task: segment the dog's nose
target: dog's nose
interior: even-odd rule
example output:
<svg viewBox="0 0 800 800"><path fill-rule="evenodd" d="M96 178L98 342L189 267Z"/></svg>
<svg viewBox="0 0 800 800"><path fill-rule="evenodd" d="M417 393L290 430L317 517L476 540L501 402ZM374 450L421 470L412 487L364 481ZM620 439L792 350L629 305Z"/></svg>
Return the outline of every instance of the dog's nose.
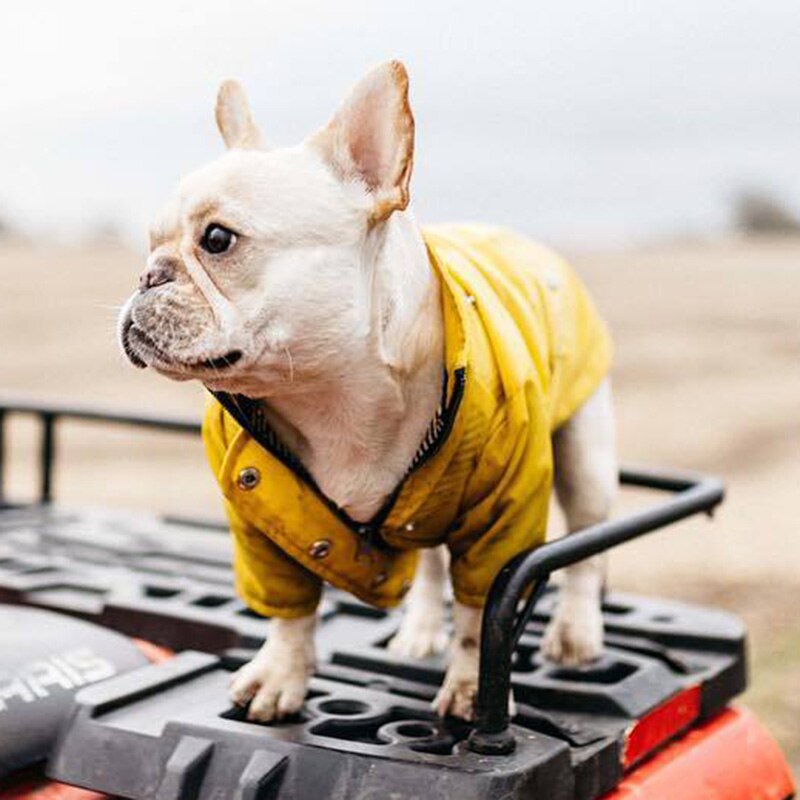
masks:
<svg viewBox="0 0 800 800"><path fill-rule="evenodd" d="M158 260L144 272L141 275L139 279L139 291L144 292L151 288L168 283L175 280L175 265L169 260Z"/></svg>

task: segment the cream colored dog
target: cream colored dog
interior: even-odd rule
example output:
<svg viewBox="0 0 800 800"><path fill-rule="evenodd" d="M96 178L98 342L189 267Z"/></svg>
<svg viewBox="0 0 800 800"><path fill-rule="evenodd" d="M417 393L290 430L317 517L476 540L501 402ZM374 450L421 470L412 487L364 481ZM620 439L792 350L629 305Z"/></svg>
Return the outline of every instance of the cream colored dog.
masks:
<svg viewBox="0 0 800 800"><path fill-rule="evenodd" d="M137 292L127 301L120 318L120 341L131 362L177 380L198 379L212 389L263 399L275 428L327 496L356 520L368 520L401 481L440 402L443 361L443 324L439 290L418 227L407 209L414 140L405 69L395 61L366 75L327 127L294 148L268 149L251 117L243 90L234 81L222 84L215 113L229 152L186 177L151 232L151 252ZM607 381L553 437L557 495L571 531L606 519L616 488L616 470L610 387ZM300 709L314 662L314 616L291 620L274 619L265 647L232 680L232 696L237 703L250 702L250 718L269 721ZM576 665L597 658L603 645L600 600L604 571L601 557L567 569L560 605L542 644L548 658ZM445 608L447 566L441 549L425 550L400 629L389 648L396 653L422 657L447 647ZM449 669L434 705L439 712L470 718L477 684L481 611L455 602Z"/></svg>

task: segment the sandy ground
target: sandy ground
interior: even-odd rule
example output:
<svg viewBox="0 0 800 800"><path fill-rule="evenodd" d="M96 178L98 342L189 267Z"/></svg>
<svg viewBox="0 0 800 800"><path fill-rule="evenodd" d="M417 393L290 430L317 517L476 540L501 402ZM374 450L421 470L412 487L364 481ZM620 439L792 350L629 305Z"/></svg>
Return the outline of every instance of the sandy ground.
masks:
<svg viewBox="0 0 800 800"><path fill-rule="evenodd" d="M612 559L612 586L721 605L742 615L751 627L753 687L746 698L780 739L796 768L800 765L800 626L796 610L800 595L800 542L794 508L800 488L800 239L673 244L616 252L577 254L573 258L614 330L617 347L615 374L621 451L624 462L682 466L720 474L730 490L725 507L712 522L700 518L621 549ZM141 263L138 256L113 244L69 249L34 249L21 245L0 246L0 392L196 417L202 412L201 391L131 369L118 354L113 334L116 309L133 285ZM72 424L60 432L59 496L65 500L218 516L218 501L198 441ZM31 487L31 427L20 422L13 428L11 488L22 494Z"/></svg>

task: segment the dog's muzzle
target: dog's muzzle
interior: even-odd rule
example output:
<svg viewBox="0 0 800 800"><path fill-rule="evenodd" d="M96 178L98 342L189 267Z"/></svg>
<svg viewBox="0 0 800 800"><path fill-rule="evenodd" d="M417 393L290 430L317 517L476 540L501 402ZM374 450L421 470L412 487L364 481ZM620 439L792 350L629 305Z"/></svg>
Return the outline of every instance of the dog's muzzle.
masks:
<svg viewBox="0 0 800 800"><path fill-rule="evenodd" d="M243 352L237 349L231 350L222 355L192 362L178 361L168 356L148 335L134 324L131 313L129 311L120 326L120 340L123 351L131 363L138 368L144 369L149 366L139 353L142 348L156 357L159 362L183 370L192 370L201 369L208 370L218 373L235 365L243 356ZM134 345L134 341L140 344L138 348Z"/></svg>

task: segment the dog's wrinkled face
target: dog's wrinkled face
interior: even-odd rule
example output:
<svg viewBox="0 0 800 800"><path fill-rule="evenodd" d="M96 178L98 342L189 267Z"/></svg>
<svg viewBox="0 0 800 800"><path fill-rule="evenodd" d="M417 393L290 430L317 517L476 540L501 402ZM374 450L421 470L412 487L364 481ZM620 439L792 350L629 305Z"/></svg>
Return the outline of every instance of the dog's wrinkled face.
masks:
<svg viewBox="0 0 800 800"><path fill-rule="evenodd" d="M325 333L315 321L323 314L329 328L358 329L359 306L352 301L362 293L358 256L364 223L363 197L350 193L307 148L274 151L234 150L182 180L177 196L151 232L151 252L140 290L132 296L123 312L121 335L124 349L133 362L148 365L175 379L199 378L213 388L242 389L242 380L269 382L285 379L293 368L313 368L318 358L325 358Z"/></svg>
<svg viewBox="0 0 800 800"><path fill-rule="evenodd" d="M150 366L173 380L199 379L211 388L263 397L292 382L346 368L347 341L370 336L372 276L367 265L369 237L393 211L407 206L414 124L407 104L407 82L403 66L393 62L372 72L359 84L329 126L296 148L263 149L240 86L231 82L222 85L217 106L217 122L230 151L186 177L151 232L150 253L138 290L123 307L118 331L124 352L135 366Z"/></svg>

